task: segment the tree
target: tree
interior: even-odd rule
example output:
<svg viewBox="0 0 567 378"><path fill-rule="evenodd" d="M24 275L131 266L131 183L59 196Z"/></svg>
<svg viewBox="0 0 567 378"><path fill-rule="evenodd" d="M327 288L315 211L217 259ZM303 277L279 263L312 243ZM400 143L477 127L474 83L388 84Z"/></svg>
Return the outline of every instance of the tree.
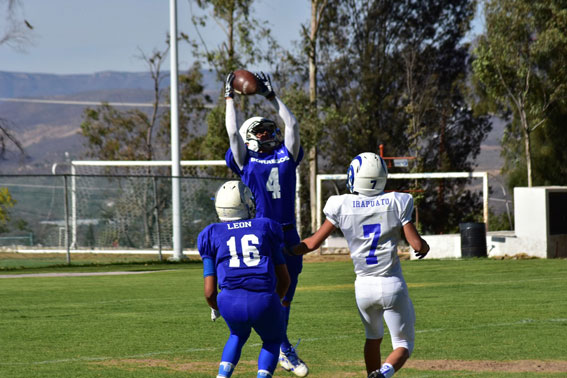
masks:
<svg viewBox="0 0 567 378"><path fill-rule="evenodd" d="M12 198L10 193L7 188L0 188L0 233L6 231L6 226L10 218L9 213L9 209L13 207L16 201Z"/></svg>
<svg viewBox="0 0 567 378"><path fill-rule="evenodd" d="M547 129L564 128L563 124L555 124L551 123L552 113L561 113L561 108L565 103L567 84L565 62L567 55L567 20L564 15L567 11L567 7L563 1L536 2L523 0L492 0L485 3L486 25L486 32L479 40L474 53L476 58L473 64L474 74L479 95L489 110L506 118L511 115L503 141L506 163L504 169L508 176L508 183L518 183L518 169L524 170L528 187L534 184L534 177L542 177L537 182L541 183L548 181L538 173L534 173L534 168L541 166L534 161L534 132L537 140L547 139L546 135L555 132ZM520 143L524 146L518 149Z"/></svg>
<svg viewBox="0 0 567 378"><path fill-rule="evenodd" d="M254 19L251 15L252 6L255 0L197 0L197 5L203 10L212 10L212 17L216 23L224 32L226 39L216 47L212 48L208 46L200 35L199 29L207 25L209 16L193 16L192 21L198 31L201 51L197 53L208 65L214 69L219 83L219 95L216 107L211 110L207 117L207 134L197 138L192 142L207 148L191 148L186 150L188 159L222 159L229 146L224 124L225 106L223 99L224 93L224 81L228 73L240 68L244 68L264 62L271 66L275 61L279 47L271 35L271 31L265 22ZM257 111L262 108L264 112L271 110L263 109L263 104L249 100L244 96L237 96L236 101L242 111L250 110ZM224 168L221 172L227 172ZM222 170L218 170L219 175Z"/></svg>
<svg viewBox="0 0 567 378"><path fill-rule="evenodd" d="M308 47L307 51L309 66L309 97L311 113L318 113L317 102L317 36L322 19L322 16L328 4L328 0L311 0L311 17L309 29L304 28L303 33L308 36ZM310 198L311 220L311 232L314 233L317 229L317 219L316 215L317 211L316 202L316 176L318 172L317 159L317 146L314 142L308 150L309 172L309 186ZM314 134L319 134L321 130L319 122L309 124L304 122L302 127L309 127Z"/></svg>
<svg viewBox="0 0 567 378"><path fill-rule="evenodd" d="M471 171L480 149L480 144L490 127L486 117L476 117L466 103L467 46L461 43L474 13L475 3L467 0L449 1L440 0L424 2L372 1L348 0L329 4L320 29L320 60L321 84L318 99L328 108L334 108L334 116L326 120L323 153L327 171L345 170L353 156L366 151L378 152L379 144L385 145L387 156L417 156L411 168L413 172L447 171ZM460 214L478 210L477 199L466 190L467 180L447 180L440 185L433 183L422 184L423 194L416 195L416 203L430 230L447 232L457 228ZM397 183L389 182L389 188L393 190ZM456 210L452 205L464 205Z"/></svg>
<svg viewBox="0 0 567 378"><path fill-rule="evenodd" d="M149 55L142 52L140 56L147 64L154 84L153 93L152 109L149 113L138 109L120 111L105 102L95 109L87 108L84 112L84 119L81 125L81 133L85 138L86 156L103 160L144 160L149 161L168 154L170 139L170 118L169 111L160 106L163 95L162 88L163 73L161 69L162 64L166 57L170 46L168 37L165 48L161 50L156 49ZM181 75L180 79L182 99L180 117L180 124L187 126L181 128L180 137L183 141L189 139L191 134L188 123L201 115L207 98L202 96L203 87L200 83L202 78L199 65L195 65L186 75ZM153 188L150 184L140 188L139 193L126 201L135 201L136 207L144 232L146 246L151 246L151 232L157 221L155 217L154 206L149 205L153 200ZM158 206L162 209L170 205L168 201L161 197L158 201ZM151 176L152 172L148 166L146 174ZM182 34L179 38L187 40L186 36ZM133 184L132 187L139 187Z"/></svg>
<svg viewBox="0 0 567 378"><path fill-rule="evenodd" d="M28 20L26 20L20 12L22 7L19 0L0 0L0 5L4 5L5 9L4 13L5 25L4 30L0 32L0 46L7 45L18 50L22 50L32 42L32 33L33 27Z"/></svg>
<svg viewBox="0 0 567 378"><path fill-rule="evenodd" d="M21 6L19 0L0 0L0 4L5 6L4 16L5 24L4 30L0 31L0 46L7 45L15 49L23 49L27 44L31 43L31 33L33 26L19 14ZM22 155L24 155L24 150L21 144L11 131L8 120L0 118L0 159L3 159L7 150L7 143L15 145ZM13 207L14 202L7 188L0 188L0 231L3 231L9 218L9 208Z"/></svg>

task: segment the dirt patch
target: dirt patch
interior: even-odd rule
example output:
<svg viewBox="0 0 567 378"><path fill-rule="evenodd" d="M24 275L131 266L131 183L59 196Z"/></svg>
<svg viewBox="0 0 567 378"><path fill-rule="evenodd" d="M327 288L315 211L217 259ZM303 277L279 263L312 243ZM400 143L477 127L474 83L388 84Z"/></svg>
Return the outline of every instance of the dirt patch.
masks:
<svg viewBox="0 0 567 378"><path fill-rule="evenodd" d="M111 360L102 362L92 363L95 365L109 366L131 371L141 368L152 368L157 367L180 372L205 373L215 372L218 368L219 364L218 362L207 362L199 361L191 362L175 361L160 359L121 359L119 360ZM246 369L252 372L255 372L257 368L257 361L240 361L238 364L240 370Z"/></svg>
<svg viewBox="0 0 567 378"><path fill-rule="evenodd" d="M413 360L411 359L406 362L405 367L421 370L443 371L454 370L493 372L506 372L529 373L535 372L556 373L567 372L567 361L552 361L530 360L503 361L475 360L471 361L453 360Z"/></svg>
<svg viewBox="0 0 567 378"><path fill-rule="evenodd" d="M528 373L560 373L567 372L567 361L520 360L514 361L500 361L478 360L465 361L461 360L418 360L410 359L403 367L426 371L453 371ZM110 366L128 370L135 370L141 368L159 367L175 371L198 373L209 373L218 369L218 362L188 362L159 359L121 359L92 363L96 365ZM237 368L241 372L254 372L257 367L257 361L240 361ZM364 373L364 361L352 362L348 365L360 366L360 372L341 372L335 377L354 377ZM312 377L324 377L316 372L316 367L312 366ZM324 374L328 378L334 378L335 375ZM339 366L346 363L334 363Z"/></svg>

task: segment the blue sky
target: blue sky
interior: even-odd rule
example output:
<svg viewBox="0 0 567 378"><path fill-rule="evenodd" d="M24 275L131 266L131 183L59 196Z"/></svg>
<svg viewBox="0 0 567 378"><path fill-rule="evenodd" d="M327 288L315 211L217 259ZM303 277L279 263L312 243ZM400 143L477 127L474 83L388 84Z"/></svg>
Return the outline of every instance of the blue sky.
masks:
<svg viewBox="0 0 567 378"><path fill-rule="evenodd" d="M146 65L138 57L140 49L148 54L155 48L163 49L166 34L169 30L169 0L22 0L22 14L34 27L34 44L27 47L25 52L15 50L6 45L0 45L0 71L67 74L90 73L104 71L124 71L137 72L146 71ZM257 0L254 8L259 18L268 20L277 39L284 47L291 48L291 41L299 39L300 24L308 20L310 9L309 1L305 0ZM196 37L195 31L190 21L190 9L188 0L177 0L178 8L178 30L187 33L192 38ZM214 23L211 28L201 31L208 43L216 46L224 34ZM189 46L179 44L178 56L180 68L189 66L192 62ZM0 19L0 28L4 27L4 19ZM193 10L198 11L197 5L193 5ZM169 63L165 66L169 69Z"/></svg>
<svg viewBox="0 0 567 378"><path fill-rule="evenodd" d="M0 45L0 71L63 74L77 74L110 71L142 72L147 70L145 63L139 58L140 50L148 54L155 48L163 49L166 34L169 30L169 0L21 0L22 9L21 13L34 27L33 44L28 46L25 51L17 51L6 45ZM270 23L273 35L284 48L292 48L292 42L299 39L300 25L309 19L310 11L310 0L257 0L254 7L256 16ZM177 0L178 8L178 31L187 33L191 38L196 38L195 30L190 21L189 0ZM222 31L213 23L211 27L201 32L210 46L216 46L223 37ZM180 43L178 53L180 70L187 67L193 62L189 47ZM0 19L0 28L4 27L4 19ZM163 67L169 70L169 62ZM193 10L197 12L197 7L193 4Z"/></svg>

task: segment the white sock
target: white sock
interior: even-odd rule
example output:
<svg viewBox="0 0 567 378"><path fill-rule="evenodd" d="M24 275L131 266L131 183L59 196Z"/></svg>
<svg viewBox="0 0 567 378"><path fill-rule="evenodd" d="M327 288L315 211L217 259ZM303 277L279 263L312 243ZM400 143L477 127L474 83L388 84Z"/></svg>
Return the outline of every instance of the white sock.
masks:
<svg viewBox="0 0 567 378"><path fill-rule="evenodd" d="M380 372L385 378L389 378L393 376L395 372L395 371L394 367L390 364L388 363L384 363L381 368L380 371Z"/></svg>
<svg viewBox="0 0 567 378"><path fill-rule="evenodd" d="M262 377L271 378L272 376L272 375L269 371L261 369L262 370L258 370L257 377Z"/></svg>
<svg viewBox="0 0 567 378"><path fill-rule="evenodd" d="M223 378L230 377L235 367L235 365L229 362L223 361L219 364L219 371L217 377L218 378Z"/></svg>

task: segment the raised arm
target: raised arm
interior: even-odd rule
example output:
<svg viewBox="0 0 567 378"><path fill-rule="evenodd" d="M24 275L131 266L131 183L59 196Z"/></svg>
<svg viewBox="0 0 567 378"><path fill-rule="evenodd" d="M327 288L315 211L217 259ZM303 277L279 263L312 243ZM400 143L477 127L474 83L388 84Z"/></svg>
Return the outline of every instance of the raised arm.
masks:
<svg viewBox="0 0 567 378"><path fill-rule="evenodd" d="M232 84L234 79L234 75L232 72L226 77L225 88L226 111L225 120L225 125L229 139L229 143L236 163L241 170L243 168L247 151L246 152L247 146L239 133L237 125L236 112L234 101L234 90Z"/></svg>
<svg viewBox="0 0 567 378"><path fill-rule="evenodd" d="M299 157L300 143L299 127L296 118L283 102L276 96L272 86L270 76L261 72L255 74L260 84L260 90L257 92L267 98L278 113L279 117L283 120L285 125L284 144L295 160Z"/></svg>

